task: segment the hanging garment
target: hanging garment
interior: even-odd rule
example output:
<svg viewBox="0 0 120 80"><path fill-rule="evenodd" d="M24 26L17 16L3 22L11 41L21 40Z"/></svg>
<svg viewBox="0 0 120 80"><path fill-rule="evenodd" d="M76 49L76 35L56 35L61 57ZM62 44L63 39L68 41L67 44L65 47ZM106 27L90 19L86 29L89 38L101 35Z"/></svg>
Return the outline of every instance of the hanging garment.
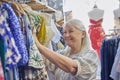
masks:
<svg viewBox="0 0 120 80"><path fill-rule="evenodd" d="M38 14L34 14L33 10L32 12L31 10L30 13L28 9L26 10L28 17L25 15L23 16L24 22L23 20L24 25L26 28L25 27L27 40L26 42L29 54L29 59L28 66L23 67L19 67L20 74L20 78L22 78L19 80L49 80L49 78L46 69L45 71L45 67L42 56L39 51L32 36L32 31L35 32L36 32L36 29L41 25L39 25L41 21L40 20L40 16L39 18ZM29 20L28 18L29 16Z"/></svg>
<svg viewBox="0 0 120 80"><path fill-rule="evenodd" d="M100 56L100 48L102 40L105 38L105 33L103 29L101 24L102 24L103 19L101 19L97 21L90 19L91 26L90 24L89 28L89 32L88 30L90 37L93 49L95 49L97 51L99 58Z"/></svg>
<svg viewBox="0 0 120 80"><path fill-rule="evenodd" d="M20 80L19 77L18 67L16 66L15 66L10 70L6 70L6 73L5 80Z"/></svg>
<svg viewBox="0 0 120 80"><path fill-rule="evenodd" d="M23 22L26 29L25 28L26 35L26 39L27 41L26 42L27 46L26 44L29 54L29 59L28 66L35 67L33 68L41 69L45 67L42 56L37 47L35 43L34 39L32 35L32 32L29 20L27 16L25 15L23 15L23 19L24 21Z"/></svg>
<svg viewBox="0 0 120 80"><path fill-rule="evenodd" d="M21 54L20 56L18 49L16 45L12 34L10 28L9 28L5 18L7 17L5 17L6 13L5 15L6 12L7 11L2 8L1 9L0 16L0 34L2 38L5 42L6 46L6 52L5 53L7 54L3 54L7 57L5 57L6 59L6 69L13 69L11 68L15 65L17 65L17 64L21 58Z"/></svg>
<svg viewBox="0 0 120 80"><path fill-rule="evenodd" d="M120 59L120 41L119 44L116 55L114 61L111 71L110 77L114 80L120 80L120 61L119 63Z"/></svg>
<svg viewBox="0 0 120 80"><path fill-rule="evenodd" d="M4 75L2 66L1 59L0 57L0 80L4 80Z"/></svg>
<svg viewBox="0 0 120 80"><path fill-rule="evenodd" d="M101 59L100 57L101 67L101 80L113 80L110 76L111 70L114 62L115 56L117 52L119 41L120 43L120 38L116 37L113 37L109 39L104 39L101 46L101 52L100 50L101 54L100 52Z"/></svg>
<svg viewBox="0 0 120 80"><path fill-rule="evenodd" d="M8 14L7 21L9 25L10 29L11 33L12 32L15 42L16 45L22 58L20 60L18 63L19 66L22 66L27 64L28 60L28 54L27 49L25 45L23 34L22 34L19 21L16 15L10 5L11 4L5 3L3 3L3 9L5 9L6 10Z"/></svg>
<svg viewBox="0 0 120 80"><path fill-rule="evenodd" d="M1 34L0 36L0 54L2 65L2 66L4 72L4 76L5 74L6 69L4 68L6 68L5 59L5 54L6 50L5 45L6 47L5 42L1 37Z"/></svg>
<svg viewBox="0 0 120 80"><path fill-rule="evenodd" d="M19 67L19 75L20 79L18 80L49 80L49 78L45 69L46 68L42 69L37 69L30 67Z"/></svg>
<svg viewBox="0 0 120 80"><path fill-rule="evenodd" d="M39 29L37 36L39 41L43 46L46 42L46 36L47 38L46 33L46 20L43 18L45 17L39 16L40 20L41 18L41 22L40 31Z"/></svg>

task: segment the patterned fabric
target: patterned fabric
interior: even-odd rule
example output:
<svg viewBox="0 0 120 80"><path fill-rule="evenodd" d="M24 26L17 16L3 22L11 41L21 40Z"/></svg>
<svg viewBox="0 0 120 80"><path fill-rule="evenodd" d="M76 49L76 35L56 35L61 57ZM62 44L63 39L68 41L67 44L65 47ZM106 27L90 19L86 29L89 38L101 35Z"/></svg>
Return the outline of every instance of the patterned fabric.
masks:
<svg viewBox="0 0 120 80"><path fill-rule="evenodd" d="M28 14L30 22L31 23L33 27L32 28L34 29L32 29L35 33L36 31L40 25L41 21L40 17L37 15L31 12L27 11L26 11Z"/></svg>
<svg viewBox="0 0 120 80"><path fill-rule="evenodd" d="M0 14L0 34L5 42L6 44L6 50L7 48L6 55L6 68L9 69L13 69L11 68L15 65L17 65L17 64L21 58L21 55L20 55L17 47L14 41L14 39L9 27L8 26L8 25L4 16L5 16L4 13L5 15L5 11L2 7Z"/></svg>
<svg viewBox="0 0 120 80"><path fill-rule="evenodd" d="M97 21L90 19L91 26L90 24L89 28L89 32L88 30L90 37L93 49L95 49L97 51L99 58L100 56L100 49L101 43L105 36L105 33L103 29L101 24L103 20L104 19L101 19Z"/></svg>
<svg viewBox="0 0 120 80"><path fill-rule="evenodd" d="M3 9L5 9L7 11L8 15L7 21L9 24L9 26L15 40L15 42L18 48L20 54L22 58L20 60L18 64L20 66L25 65L28 61L28 54L25 44L22 32L21 31L20 24L18 19L10 5L6 3L3 3Z"/></svg>
<svg viewBox="0 0 120 80"><path fill-rule="evenodd" d="M36 45L32 36L32 33L30 23L28 18L25 14L23 17L23 18L26 30L26 35L27 33L26 37L27 35L27 42L26 40L27 44L27 47L29 51L29 61L28 66L30 66L38 69L43 68L45 67L42 57L42 56L39 51Z"/></svg>
<svg viewBox="0 0 120 80"><path fill-rule="evenodd" d="M24 18L24 21L26 28L27 42L26 40L27 44L27 47L29 51L29 61L28 66L24 67L20 67L19 69L20 77L21 79L19 80L49 80L47 73L46 69L45 71L45 66L43 62L42 56L37 48L33 38L32 35L32 30L36 32L36 30L40 21L38 18L39 17L34 18L35 14L31 15L29 13L30 13L28 9L26 11L28 14L29 18L29 20L28 19L28 18L25 14L23 18ZM37 21L34 20L38 19L37 20ZM36 22L36 27L35 25ZM30 23L29 21L30 20Z"/></svg>
<svg viewBox="0 0 120 80"><path fill-rule="evenodd" d="M47 71L44 69L37 69L30 67L21 67L19 68L20 80L49 80L47 73L48 72L44 72ZM44 71L44 70L45 70L45 71Z"/></svg>
<svg viewBox="0 0 120 80"><path fill-rule="evenodd" d="M4 75L2 66L1 61L1 57L0 60L0 80L4 80Z"/></svg>

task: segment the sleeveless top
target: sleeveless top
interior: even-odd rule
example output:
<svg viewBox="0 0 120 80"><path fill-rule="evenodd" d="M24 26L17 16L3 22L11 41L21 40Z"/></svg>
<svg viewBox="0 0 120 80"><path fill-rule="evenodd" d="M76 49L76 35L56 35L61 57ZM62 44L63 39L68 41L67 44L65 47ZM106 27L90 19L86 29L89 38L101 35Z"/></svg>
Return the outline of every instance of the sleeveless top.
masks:
<svg viewBox="0 0 120 80"><path fill-rule="evenodd" d="M91 26L90 24L89 27L89 32L88 30L90 37L93 49L95 49L97 51L99 58L100 56L100 48L102 40L105 38L105 34L104 29L103 29L101 24L102 24L103 19L97 20L97 21L90 19Z"/></svg>

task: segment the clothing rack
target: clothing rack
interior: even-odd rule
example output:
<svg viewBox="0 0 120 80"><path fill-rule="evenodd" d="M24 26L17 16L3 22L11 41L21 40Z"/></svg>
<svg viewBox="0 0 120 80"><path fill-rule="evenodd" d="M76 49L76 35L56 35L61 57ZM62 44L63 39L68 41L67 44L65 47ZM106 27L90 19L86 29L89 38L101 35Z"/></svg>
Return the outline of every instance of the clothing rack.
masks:
<svg viewBox="0 0 120 80"><path fill-rule="evenodd" d="M40 10L42 12L51 13L55 13L56 11L56 10L52 8L41 2L39 2L35 0L31 0L30 2L26 2L27 5L32 6L30 7L34 10Z"/></svg>
<svg viewBox="0 0 120 80"><path fill-rule="evenodd" d="M101 59L100 57L101 67L101 80L116 80L118 79L113 79L110 77L112 66L114 62L115 56L117 52L118 45L120 41L120 38L117 36L116 36L109 38L105 38L102 42L101 50L100 51Z"/></svg>
<svg viewBox="0 0 120 80"><path fill-rule="evenodd" d="M120 28L116 28L114 29L109 29L109 31L120 30Z"/></svg>
<svg viewBox="0 0 120 80"><path fill-rule="evenodd" d="M120 34L120 28L115 28L113 29L109 29L109 31L113 31L115 33L108 35L105 36L119 36Z"/></svg>

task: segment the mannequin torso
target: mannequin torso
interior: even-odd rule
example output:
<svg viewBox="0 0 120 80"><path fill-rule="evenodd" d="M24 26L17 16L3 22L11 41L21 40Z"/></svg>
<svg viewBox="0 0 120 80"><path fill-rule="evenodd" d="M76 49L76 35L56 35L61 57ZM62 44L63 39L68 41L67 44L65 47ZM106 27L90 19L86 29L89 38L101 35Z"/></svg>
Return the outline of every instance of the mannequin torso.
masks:
<svg viewBox="0 0 120 80"><path fill-rule="evenodd" d="M97 8L92 8L94 9L89 12L88 13L88 17L91 19L96 21L103 18L104 12L105 11Z"/></svg>
<svg viewBox="0 0 120 80"><path fill-rule="evenodd" d="M114 10L113 12L114 14L115 19L116 18L120 17L120 6L119 4L119 8Z"/></svg>

